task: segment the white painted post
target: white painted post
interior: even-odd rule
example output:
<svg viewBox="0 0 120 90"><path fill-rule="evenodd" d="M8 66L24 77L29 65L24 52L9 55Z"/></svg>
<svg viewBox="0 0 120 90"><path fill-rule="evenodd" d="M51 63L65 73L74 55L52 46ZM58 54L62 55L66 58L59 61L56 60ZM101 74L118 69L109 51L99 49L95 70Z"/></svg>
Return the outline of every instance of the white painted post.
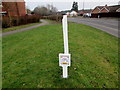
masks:
<svg viewBox="0 0 120 90"><path fill-rule="evenodd" d="M63 68L63 78L67 78L68 76L68 68L67 67L69 66L64 65L66 66L62 66Z"/></svg>
<svg viewBox="0 0 120 90"><path fill-rule="evenodd" d="M64 53L67 54L68 54L68 32L67 19L67 15L64 15L62 20L63 26L63 30L64 44ZM62 66L63 68L63 78L67 78L68 76L68 70L66 65Z"/></svg>
<svg viewBox="0 0 120 90"><path fill-rule="evenodd" d="M69 53L68 46L68 26L67 19L67 15L64 15L62 21L63 27L63 31L64 43L64 53L67 54Z"/></svg>
<svg viewBox="0 0 120 90"><path fill-rule="evenodd" d="M68 46L68 26L67 19L67 15L64 15L62 21L63 27L63 31L64 45L64 54L59 54L59 66L62 66L63 70L63 78L68 78L68 68L66 67L70 66L71 61L70 60L70 56Z"/></svg>

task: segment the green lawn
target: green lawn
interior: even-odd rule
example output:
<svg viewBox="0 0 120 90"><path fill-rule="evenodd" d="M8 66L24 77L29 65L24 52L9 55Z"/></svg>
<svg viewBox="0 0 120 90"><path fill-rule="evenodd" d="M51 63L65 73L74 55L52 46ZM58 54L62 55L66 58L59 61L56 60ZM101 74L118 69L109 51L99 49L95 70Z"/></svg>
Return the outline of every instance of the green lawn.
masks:
<svg viewBox="0 0 120 90"><path fill-rule="evenodd" d="M50 23L48 24L60 24L61 22L60 21L56 22L57 21L46 19L42 19L48 22Z"/></svg>
<svg viewBox="0 0 120 90"><path fill-rule="evenodd" d="M69 42L70 52L72 55L72 64L69 68L69 77L70 78L66 79L61 78L62 73L62 69L63 68L59 67L58 61L59 61L58 57L59 53L63 53L63 44L62 27L62 24L52 25L43 26L27 31L21 32L3 37L3 62L3 88L91 88L95 87L100 88L106 87L107 88L118 88L118 40L117 38L99 30L86 25L78 24L69 24Z"/></svg>
<svg viewBox="0 0 120 90"><path fill-rule="evenodd" d="M14 31L15 30L24 28L36 25L42 23L40 22L36 23L32 23L24 25L16 26L8 28L3 29L2 32Z"/></svg>

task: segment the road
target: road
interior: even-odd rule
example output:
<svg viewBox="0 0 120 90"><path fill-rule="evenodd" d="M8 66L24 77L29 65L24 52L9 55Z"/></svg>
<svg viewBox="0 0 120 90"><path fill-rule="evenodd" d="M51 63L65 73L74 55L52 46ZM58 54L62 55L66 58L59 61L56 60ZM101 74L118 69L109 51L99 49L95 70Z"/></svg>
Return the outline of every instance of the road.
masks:
<svg viewBox="0 0 120 90"><path fill-rule="evenodd" d="M118 23L120 23L120 21L116 19L101 18L100 19L96 18L88 18L76 17L74 18L68 18L68 21L72 21L78 23L84 24L97 28L110 34L117 37L120 37L118 34L118 25L119 27Z"/></svg>

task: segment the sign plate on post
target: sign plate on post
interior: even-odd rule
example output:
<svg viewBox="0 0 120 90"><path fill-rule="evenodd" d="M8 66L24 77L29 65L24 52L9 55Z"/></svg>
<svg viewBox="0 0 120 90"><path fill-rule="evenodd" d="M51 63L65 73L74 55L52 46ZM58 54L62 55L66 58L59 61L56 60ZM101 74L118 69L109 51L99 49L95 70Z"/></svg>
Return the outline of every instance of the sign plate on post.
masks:
<svg viewBox="0 0 120 90"><path fill-rule="evenodd" d="M59 54L59 66L65 66L63 65L70 66L70 62L71 64L70 59L70 54Z"/></svg>
<svg viewBox="0 0 120 90"><path fill-rule="evenodd" d="M63 32L64 46L64 52L62 55L60 52L59 57L59 66L62 66L63 70L63 78L68 78L68 66L72 65L71 64L71 60L69 59L71 59L71 55L69 54L68 41L68 26L67 19L67 15L64 15L62 21L63 28Z"/></svg>

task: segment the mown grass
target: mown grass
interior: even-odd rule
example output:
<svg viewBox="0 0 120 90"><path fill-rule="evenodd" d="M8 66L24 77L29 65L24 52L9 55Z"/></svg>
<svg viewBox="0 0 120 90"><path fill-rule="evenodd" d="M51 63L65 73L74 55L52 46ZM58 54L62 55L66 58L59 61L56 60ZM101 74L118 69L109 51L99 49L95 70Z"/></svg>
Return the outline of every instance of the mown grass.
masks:
<svg viewBox="0 0 120 90"><path fill-rule="evenodd" d="M118 88L118 40L117 38L99 30L86 25L78 24L69 24L69 44L70 52L72 56L71 61L72 59L72 64L69 68L69 78L65 79L61 78L62 73L62 69L63 68L59 67L58 61L58 55L63 52L63 46L62 25L58 24L60 25L51 25L43 26L33 29L29 31L26 31L3 37L3 43L2 47L3 51L3 79L2 77L3 83L3 88L94 88L92 87L99 88Z"/></svg>
<svg viewBox="0 0 120 90"><path fill-rule="evenodd" d="M77 22L68 21L68 24L76 23Z"/></svg>
<svg viewBox="0 0 120 90"><path fill-rule="evenodd" d="M16 26L14 26L9 28L5 28L1 31L3 32L14 31L15 30L24 28L36 25L42 23L40 22L36 23L32 23L24 25Z"/></svg>
<svg viewBox="0 0 120 90"><path fill-rule="evenodd" d="M61 24L61 22L60 21L56 22L55 20L43 19L44 20L48 22L50 23L48 24Z"/></svg>

